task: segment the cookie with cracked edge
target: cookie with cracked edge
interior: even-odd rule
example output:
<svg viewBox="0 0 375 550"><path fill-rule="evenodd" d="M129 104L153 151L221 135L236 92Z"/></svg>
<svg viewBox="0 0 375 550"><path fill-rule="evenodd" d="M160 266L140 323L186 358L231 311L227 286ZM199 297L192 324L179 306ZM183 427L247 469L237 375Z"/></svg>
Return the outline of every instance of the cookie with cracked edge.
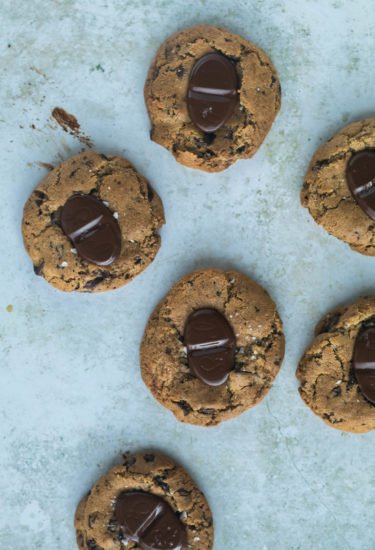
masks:
<svg viewBox="0 0 375 550"><path fill-rule="evenodd" d="M74 525L76 532L76 540L79 550L86 550L87 548L85 532L84 523L84 513L87 501L88 495L82 498L77 507L74 519Z"/></svg>
<svg viewBox="0 0 375 550"><path fill-rule="evenodd" d="M75 520L78 548L82 550L122 550L124 547L119 529L114 516L115 505L117 496L127 491L142 491L150 493L162 498L175 511L186 530L186 543L182 550L211 550L213 546L213 522L210 509L204 496L184 469L166 456L152 451L135 454L125 453L124 458L124 463L114 467L97 481L88 495L81 500L76 511ZM141 548L136 543L129 541L125 550L133 550Z"/></svg>
<svg viewBox="0 0 375 550"><path fill-rule="evenodd" d="M177 161L186 166L210 172L218 172L227 168L240 159L246 159L254 155L267 135L280 108L281 96L281 87L273 64L264 52L249 41L222 28L210 26L194 26L173 35L160 47L150 67L144 89L145 100L151 122L151 139L171 151ZM196 127L189 116L186 99L190 74L194 65L201 57L211 52L221 53L235 63L239 83L237 104L235 111L227 122L214 133L206 134Z"/></svg>
<svg viewBox="0 0 375 550"><path fill-rule="evenodd" d="M333 236L347 243L354 250L366 255L375 255L375 222L358 205L349 188L346 177L346 171L347 165L354 153L367 149L375 149L375 118L368 118L350 124L337 133L317 150L308 169L301 192L301 200L302 206L308 209L314 220Z"/></svg>
<svg viewBox="0 0 375 550"><path fill-rule="evenodd" d="M217 269L206 269L191 273L178 282L156 308L148 321L141 346L141 371L144 382L158 401L172 412L180 421L203 426L213 426L238 415L260 402L269 391L278 372L284 355L284 339L282 324L273 301L264 289L245 275L232 271L227 272ZM189 368L184 339L184 328L187 319L192 312L201 308L213 308L224 316L232 328L236 338L234 367L225 383L216 387L209 386L193 375Z"/></svg>
<svg viewBox="0 0 375 550"><path fill-rule="evenodd" d="M160 247L160 238L158 231L165 221L162 202L145 178L125 159L117 156L106 156L90 150L76 155L55 168L47 175L33 192L25 205L22 226L24 244L33 264L35 273L42 276L55 287L63 291L100 292L118 288L128 283L148 266L154 259ZM62 208L67 200L75 193L90 195L104 202L118 220L121 234L121 252L115 262L107 266L102 266L86 261L80 257L69 238L65 235L61 227L60 217Z"/></svg>
<svg viewBox="0 0 375 550"><path fill-rule="evenodd" d="M299 391L302 398L308 407L331 427L348 432L362 433L375 429L375 406L364 397L357 382L352 362L353 351L356 339L360 329L368 324L375 326L375 296L363 297L348 305L337 308L330 312L318 323L313 343L308 347L300 361L296 374L300 384Z"/></svg>

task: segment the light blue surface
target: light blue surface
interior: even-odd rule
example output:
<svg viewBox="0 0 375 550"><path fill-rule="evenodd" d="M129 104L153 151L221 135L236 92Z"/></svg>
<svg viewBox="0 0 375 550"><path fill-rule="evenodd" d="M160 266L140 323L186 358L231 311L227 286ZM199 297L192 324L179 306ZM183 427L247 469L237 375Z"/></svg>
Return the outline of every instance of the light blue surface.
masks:
<svg viewBox="0 0 375 550"><path fill-rule="evenodd" d="M319 228L299 205L299 193L305 170L316 147L347 122L374 112L374 1L310 0L153 1L97 0L2 0L0 15L0 189L2 249L0 331L1 378L0 399L0 550L75 550L72 522L75 505L96 479L117 459L121 451L151 446L167 451L187 467L205 492L213 510L216 529L215 550L374 550L375 434L356 436L329 429L305 407L298 394L294 374L298 359L311 338L314 324L327 309L374 288L375 259L360 256ZM209 430L180 424L152 398L140 379L138 349L148 314L176 280L192 268L210 265L242 270L265 286L276 300L285 326L287 345L285 362L271 392L259 407L218 428ZM57 163L80 150L80 143L63 132L49 116L56 105L74 114L99 151L125 154L150 180L164 200L167 222L162 232L163 246L154 264L126 288L101 295L65 295L34 276L22 244L20 225L24 202L45 173L37 162ZM260 45L271 56L279 73L283 91L282 110L265 144L253 160L241 162L222 174L209 175L180 167L169 153L150 141L142 90L149 63L161 42L175 30L198 23L223 25Z"/></svg>

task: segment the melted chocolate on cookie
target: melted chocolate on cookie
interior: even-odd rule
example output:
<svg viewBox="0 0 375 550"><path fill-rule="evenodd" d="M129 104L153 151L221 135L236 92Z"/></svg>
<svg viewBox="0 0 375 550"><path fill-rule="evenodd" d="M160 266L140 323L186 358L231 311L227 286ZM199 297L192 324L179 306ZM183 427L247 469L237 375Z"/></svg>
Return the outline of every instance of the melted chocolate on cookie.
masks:
<svg viewBox="0 0 375 550"><path fill-rule="evenodd" d="M121 249L121 234L119 225L112 213L101 201L90 195L75 194L67 200L62 209L61 216L61 225L64 232L70 239L75 247L79 255L86 261L99 265L110 265L119 257Z"/></svg>
<svg viewBox="0 0 375 550"><path fill-rule="evenodd" d="M375 150L368 149L357 152L352 156L347 165L346 172L346 177L349 188L358 204L361 208L371 219L375 220Z"/></svg>
<svg viewBox="0 0 375 550"><path fill-rule="evenodd" d="M186 535L184 526L170 506L162 499L155 495L138 491L124 492L118 496L115 506L115 519L119 526L121 535L124 539L134 542L144 550L181 550L186 541Z"/></svg>
<svg viewBox="0 0 375 550"><path fill-rule="evenodd" d="M355 342L353 354L353 367L358 384L364 397L373 404L375 404L375 328L373 327L367 328L363 327L358 334Z"/></svg>
<svg viewBox="0 0 375 550"><path fill-rule="evenodd" d="M201 130L206 133L212 133L219 129L232 115L238 100L238 79L236 69L233 63L226 56L216 53L209 53L198 60L191 71L188 89L187 100L187 104L190 116L195 125Z"/></svg>
<svg viewBox="0 0 375 550"><path fill-rule="evenodd" d="M234 366L234 362L236 342L235 336L231 327L225 317L220 313L213 309L205 308L194 311L189 317L185 325L184 338L188 356L188 363L191 370L196 376L206 384L210 386L218 386L226 382L230 372Z"/></svg>

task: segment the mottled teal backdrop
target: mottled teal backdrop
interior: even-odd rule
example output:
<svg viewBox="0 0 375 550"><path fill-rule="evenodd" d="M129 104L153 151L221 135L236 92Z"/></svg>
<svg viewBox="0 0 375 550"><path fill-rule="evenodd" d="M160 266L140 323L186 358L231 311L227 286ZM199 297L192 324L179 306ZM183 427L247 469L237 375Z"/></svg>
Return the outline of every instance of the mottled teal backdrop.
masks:
<svg viewBox="0 0 375 550"><path fill-rule="evenodd" d="M0 550L75 550L72 522L75 505L96 479L117 459L121 451L151 446L167 451L186 466L208 497L214 514L216 531L215 550L374 550L373 525L375 509L375 434L356 436L335 431L313 416L300 399L294 374L298 359L311 338L314 324L327 309L374 288L375 259L360 256L319 228L299 205L299 192L306 167L316 147L347 122L375 112L374 31L374 1L312 0L131 1L119 0L2 0L0 12L0 231L1 239L0 382ZM210 265L242 270L264 285L276 300L285 325L287 346L285 362L271 392L259 407L220 427L207 430L181 425L152 398L140 379L138 349L148 314L175 281L192 268ZM82 143L62 131L49 115L57 105L74 114L99 151L124 154L148 177L164 201L167 219L161 250L154 264L132 283L118 291L97 296L61 294L33 275L31 264L23 249L20 228L23 204L46 171L42 163L57 163L80 150ZM260 45L271 57L280 75L283 93L282 111L258 155L218 175L207 175L178 166L169 153L150 141L142 90L149 63L161 42L175 30L198 23L223 25Z"/></svg>

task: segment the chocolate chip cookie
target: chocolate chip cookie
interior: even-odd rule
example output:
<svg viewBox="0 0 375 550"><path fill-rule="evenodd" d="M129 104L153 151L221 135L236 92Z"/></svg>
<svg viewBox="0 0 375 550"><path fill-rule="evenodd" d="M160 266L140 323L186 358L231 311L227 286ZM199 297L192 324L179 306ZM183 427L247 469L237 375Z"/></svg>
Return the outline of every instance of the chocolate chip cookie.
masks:
<svg viewBox="0 0 375 550"><path fill-rule="evenodd" d="M35 273L44 277L50 284L63 291L98 292L117 288L129 282L147 267L154 259L160 247L160 238L158 231L165 221L161 200L148 183L127 160L116 156L107 156L91 151L86 151L64 162L50 172L33 192L25 205L22 228L25 247L32 260Z"/></svg>
<svg viewBox="0 0 375 550"><path fill-rule="evenodd" d="M299 364L296 375L300 382L300 394L307 405L331 427L350 432L365 432L375 429L375 296L366 296L349 305L338 308L326 315L316 328L315 339L306 351Z"/></svg>
<svg viewBox="0 0 375 550"><path fill-rule="evenodd" d="M177 161L189 167L211 172L222 171L238 160L249 158L256 152L268 133L280 107L281 89L274 66L265 53L247 40L224 29L210 26L195 26L173 35L160 47L149 70L144 90L145 100L152 126L150 138L172 152Z"/></svg>
<svg viewBox="0 0 375 550"><path fill-rule="evenodd" d="M368 255L375 255L375 118L369 118L351 124L344 128L318 149L313 158L307 173L301 193L301 201L303 206L307 208L314 219L332 235L348 243L353 250Z"/></svg>
<svg viewBox="0 0 375 550"><path fill-rule="evenodd" d="M141 346L141 369L143 380L158 401L173 412L179 421L205 426L213 426L238 415L260 402L268 392L279 370L284 352L284 339L281 322L273 302L265 290L246 276L236 272L227 272L217 269L208 269L191 273L178 282L156 308L149 319Z"/></svg>
<svg viewBox="0 0 375 550"><path fill-rule="evenodd" d="M126 454L122 465L115 466L110 471L97 481L87 496L82 499L77 508L75 519L77 543L80 550L130 550L136 549L149 550L211 550L213 545L213 523L210 509L204 496L181 466L176 465L169 457L149 451L136 455Z"/></svg>

